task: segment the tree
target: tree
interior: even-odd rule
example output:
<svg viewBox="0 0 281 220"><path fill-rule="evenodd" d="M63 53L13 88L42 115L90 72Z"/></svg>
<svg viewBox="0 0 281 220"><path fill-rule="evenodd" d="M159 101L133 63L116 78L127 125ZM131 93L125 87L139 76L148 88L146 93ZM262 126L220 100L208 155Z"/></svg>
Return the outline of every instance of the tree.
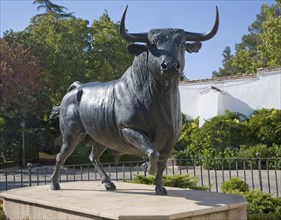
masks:
<svg viewBox="0 0 281 220"><path fill-rule="evenodd" d="M0 39L0 104L1 102L0 111L0 117L1 121L0 126L0 134L1 138L0 147L2 153L0 157L5 158L9 158L11 154L17 154L17 150L19 139L17 136L20 129L20 121L24 121L29 122L28 126L36 120L34 116L32 121L27 119L32 115L36 115L38 119L45 114L46 107L49 103L46 94L48 86L48 76L42 69L41 62L31 52L19 45L10 45L4 39Z"/></svg>
<svg viewBox="0 0 281 220"><path fill-rule="evenodd" d="M227 46L224 50L222 55L223 57L223 68L219 68L219 72L215 71L212 73L213 77L228 76L233 75L238 72L240 71L238 70L232 66L232 63L233 55L231 54L231 50L229 46Z"/></svg>
<svg viewBox="0 0 281 220"><path fill-rule="evenodd" d="M43 105L37 101L41 99L38 97L43 95L47 86L48 79L46 74L42 71L42 67L40 61L34 56L30 52L19 45L14 47L9 45L4 39L0 39L0 64L1 62L0 71L0 102L1 100L0 114L9 117L17 117L26 115L29 112L40 112L43 106Z"/></svg>
<svg viewBox="0 0 281 220"><path fill-rule="evenodd" d="M266 5L263 7L263 12L266 19L262 24L262 28L261 26L262 31L261 36L262 40L262 44L259 45L258 48L260 52L260 56L266 63L268 67L280 66L281 64L281 9L281 2L278 2L276 6L275 7L271 7Z"/></svg>
<svg viewBox="0 0 281 220"><path fill-rule="evenodd" d="M281 4L277 3L276 5L263 5L259 14L258 14L256 19L248 29L249 33L243 36L241 42L238 44L236 44L234 55L229 54L226 60L224 55L223 68L220 68L218 72L216 71L213 72L213 76L220 76L242 74L250 74L256 72L258 68L263 67L269 67L281 65L281 48L280 50L281 40L280 36L281 34L281 19L280 14ZM223 55L227 49L229 48L225 48Z"/></svg>
<svg viewBox="0 0 281 220"><path fill-rule="evenodd" d="M40 76L37 82L39 83L42 90L38 91L35 101L43 105L33 105L39 108L48 105L44 110L44 114L29 107L29 100L25 102L21 95L12 93L15 98L10 100L21 101L20 104L26 103L24 111L19 108L16 107L14 102L8 121L4 117L4 125L0 125L0 129L5 125L7 131L20 130L20 126L15 128L15 125L19 126L18 118L25 112L28 118L31 112L44 119L39 126L47 128L50 132L57 124L53 121L51 122L46 119L51 109L50 105L59 105L70 84L77 80L83 83L91 81L103 81L112 80L120 77L131 63L133 57L129 55L126 49L127 43L119 35L119 24L112 22L106 11L99 20L93 22L92 26L88 28L89 22L80 18L61 16L59 12L54 9L49 9L46 13L41 16L34 16L29 25L24 31L18 32L8 31L4 33L5 50L1 48L1 54L12 57L15 56L19 65L15 63L14 67L30 64L28 60L31 56L34 61L34 69L38 69L38 74L33 74ZM19 74L12 80L19 80L19 85L29 79L23 74ZM25 89L33 91L28 81ZM7 109L10 104L5 107L5 114L10 112ZM33 98L33 94L28 92L30 100ZM41 79L49 83L47 84L41 84ZM21 139L17 136L17 140L10 141L15 143ZM58 129L51 134L58 134ZM11 122L15 119L15 123L9 123L10 127L7 122ZM42 3L50 1L34 1ZM14 52L7 53L7 49ZM38 61L39 66L35 67ZM2 108L2 99L0 101ZM28 59L23 62L24 58Z"/></svg>
<svg viewBox="0 0 281 220"><path fill-rule="evenodd" d="M64 17L67 18L72 17L73 13L67 13L63 11L68 9L67 8L63 6L61 6L54 4L49 0L34 0L33 3L34 4L39 4L39 7L38 5L37 10L44 9L46 10L46 13L42 14L38 14L37 16L40 16L45 15L49 13L54 13L60 16L60 17Z"/></svg>
<svg viewBox="0 0 281 220"><path fill-rule="evenodd" d="M45 71L51 75L51 81L52 85L50 89L50 99L53 104L58 105L70 84L73 82L78 80L82 82L86 82L87 78L85 75L86 71L87 51L90 46L90 38L89 34L88 21L73 17L69 19L61 18L55 14L50 13L32 20L31 24L25 29L29 34L29 38L31 42L34 42L37 47L39 55L43 61Z"/></svg>
<svg viewBox="0 0 281 220"><path fill-rule="evenodd" d="M128 52L126 48L128 43L122 39L119 33L119 24L112 22L106 10L101 17L97 20L93 22L91 29L91 33L93 37L92 44L92 50L89 50L89 55L88 70L87 75L96 80L101 81L106 81L119 78L131 64L133 58Z"/></svg>
<svg viewBox="0 0 281 220"><path fill-rule="evenodd" d="M70 84L75 81L79 81L83 83L90 81L107 81L119 78L125 71L131 63L133 58L127 51L126 47L128 43L120 37L119 30L119 23L114 23L110 18L106 11L98 20L93 22L92 26L88 27L89 21L73 17L67 19L55 13L47 13L43 16L35 16L24 32L15 32L11 31L5 33L4 38L12 44L23 44L25 48L32 50L43 62L44 71L50 74L51 86L49 91L51 103L58 106L60 102Z"/></svg>

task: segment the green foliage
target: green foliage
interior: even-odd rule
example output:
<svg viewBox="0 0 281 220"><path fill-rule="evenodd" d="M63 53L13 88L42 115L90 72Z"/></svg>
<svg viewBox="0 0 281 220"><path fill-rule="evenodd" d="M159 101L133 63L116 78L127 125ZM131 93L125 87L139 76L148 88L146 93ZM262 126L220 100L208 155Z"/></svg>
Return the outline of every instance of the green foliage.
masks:
<svg viewBox="0 0 281 220"><path fill-rule="evenodd" d="M243 36L240 43L236 44L235 51L234 55L231 54L229 47L226 47L223 53L223 68L220 68L218 72L216 71L212 72L214 77L240 74L244 73L249 74L256 72L258 68L263 67L272 67L281 65L281 41L280 37L281 33L281 18L280 13L281 5L280 1L276 4L269 5L265 4L263 5L260 12L257 16L255 21L251 25L248 29L249 33Z"/></svg>
<svg viewBox="0 0 281 220"><path fill-rule="evenodd" d="M258 190L252 191L254 190L249 190L249 188L247 184L243 181L236 177L235 178L228 179L230 180L224 182L221 187L223 192L225 193L240 194L248 201L249 205L247 208L248 218L249 219L255 220L270 219L276 219L276 220L281 218L281 198L275 198L270 194L262 192Z"/></svg>
<svg viewBox="0 0 281 220"><path fill-rule="evenodd" d="M0 206L0 220L5 220L6 218L3 211L3 207L1 203Z"/></svg>
<svg viewBox="0 0 281 220"><path fill-rule="evenodd" d="M182 116L182 133L178 141L174 147L175 151L179 152L180 151L185 150L186 146L190 145L192 141L191 139L191 135L195 130L199 128L199 118L197 118L193 120L187 120L186 116L183 113Z"/></svg>
<svg viewBox="0 0 281 220"><path fill-rule="evenodd" d="M41 16L46 15L46 13L55 13L56 14L62 17L71 17L73 13L68 13L64 12L65 8L67 10L65 7L54 4L49 0L34 0L33 3L34 4L39 4L39 7L38 5L37 10L39 10L43 8L47 11L45 14L39 14L36 16Z"/></svg>
<svg viewBox="0 0 281 220"><path fill-rule="evenodd" d="M119 33L119 24L112 22L106 10L98 20L94 21L90 29L90 33L93 37L91 44L92 49L88 51L87 70L87 75L94 79L98 81L107 81L120 78L132 62L133 58L128 52L127 49L128 42L122 39Z"/></svg>
<svg viewBox="0 0 281 220"><path fill-rule="evenodd" d="M249 206L247 208L248 215L253 216L253 218L262 214L270 214L271 212L271 216L273 216L277 219L281 217L281 199L272 197L272 195L267 193L264 193L258 190L254 191L250 191L243 194L244 198L249 202Z"/></svg>
<svg viewBox="0 0 281 220"><path fill-rule="evenodd" d="M277 6L272 6L264 5L263 7L263 11L264 15L266 18L261 27L262 31L261 36L262 40L262 44L258 46L260 53L261 58L266 61L268 67L281 66L281 41L280 37L281 33L281 16L280 12L281 8L281 3L279 2L275 5Z"/></svg>
<svg viewBox="0 0 281 220"><path fill-rule="evenodd" d="M204 168L214 169L212 168L221 169L223 167L231 169L242 168L245 166L247 168L257 168L258 165L256 161L257 153L262 158L281 158L281 148L280 139L281 135L280 131L281 121L281 110L271 109L262 109L254 112L250 119L246 119L243 115L236 113L228 112L223 116L217 116L208 120L200 129L196 123L194 127L190 126L194 121L187 121L185 118L183 125L183 132L178 143L175 145L174 155L177 159L177 165L194 165L193 159L198 159L201 155L204 159L202 160ZM273 160L269 160L267 165L263 159L262 160L262 168L268 167L272 169L281 167L281 162L276 162ZM238 162L230 158L253 158L253 160L249 159ZM220 158L226 158L223 160Z"/></svg>
<svg viewBox="0 0 281 220"><path fill-rule="evenodd" d="M247 127L243 121L242 121L245 117L237 113L234 113L227 111L224 116L217 116L205 122L202 127L191 134L192 142L189 147L190 153L195 158L199 150L203 155L203 157L208 157L206 156L212 157L216 155L218 156L217 152L223 152L227 148L236 148L240 146L244 141L248 139Z"/></svg>
<svg viewBox="0 0 281 220"><path fill-rule="evenodd" d="M258 190L252 191L254 190L249 190L249 188L248 184L236 177L234 177L224 182L221 186L221 188L224 193L239 194L243 196L248 202L249 206L247 207L248 219L258 220L267 219L276 219L276 220L281 218L281 198L274 198L271 194L262 192Z"/></svg>
<svg viewBox="0 0 281 220"><path fill-rule="evenodd" d="M122 75L132 62L133 56L129 55L126 48L128 43L121 38L118 29L120 23L114 23L106 12L101 16L99 20L93 22L92 26L89 26L89 21L77 18L70 13L65 12L66 8L62 6L54 4L49 0L35 0L33 3L38 5L38 9L45 9L45 13L34 16L29 25L24 31L18 32L9 31L5 32L3 38L0 42L0 55L1 59L0 76L0 104L0 118L9 116L8 122L4 124L0 120L0 134L1 138L0 147L1 152L0 161L9 159L3 156L3 151L11 159L11 148L19 155L21 140L19 125L18 121L23 114L29 115L34 113L41 122L32 128L42 128L47 129L55 137L59 135L58 123L48 120L49 113L52 105L59 105L69 85L75 81L79 81L83 83L90 81L104 81L117 79ZM39 147L32 145L31 149L36 152ZM16 121L13 126L9 125L14 121Z"/></svg>
<svg viewBox="0 0 281 220"><path fill-rule="evenodd" d="M208 187L204 186L197 186L198 180L198 178L196 177L191 177L187 174L183 175L165 176L163 176L163 184L166 186L182 188L187 188L197 190L205 190L209 189ZM150 185L154 184L155 178L154 176L150 176L136 175L132 181L129 182L135 183L146 184Z"/></svg>
<svg viewBox="0 0 281 220"><path fill-rule="evenodd" d="M67 158L66 164L70 165L83 164L88 164L90 163L89 156L91 151L91 147L87 146L83 143L83 142L79 144L75 150L68 159ZM100 162L103 163L111 163L115 162L115 156L110 150L106 150L100 157ZM119 161L121 165L121 163L141 161L144 159L140 157L135 155L122 155Z"/></svg>
<svg viewBox="0 0 281 220"><path fill-rule="evenodd" d="M182 133L178 141L174 147L173 155L178 159L183 159L183 161L180 161L180 164L178 163L179 161L177 160L177 165L186 165L189 163L191 163L192 162L185 159L190 159L189 152L189 148L187 148L192 142L192 138L191 134L196 131L199 127L199 118L197 118L193 120L187 120L186 116L183 113L182 116Z"/></svg>
<svg viewBox="0 0 281 220"><path fill-rule="evenodd" d="M21 130L20 123L25 120L26 128L31 129L46 114L46 110L49 106L49 101L47 97L47 91L49 83L49 76L43 69L41 61L33 54L32 50L25 48L20 44L13 44L4 39L0 39L0 60L1 64L0 69L0 114L1 122L0 129L0 160L5 162L10 160L14 161L18 161L21 138L20 134ZM28 154L33 152L31 150L34 145L27 140L26 143L31 145L30 146ZM33 129L30 134L34 134L36 133Z"/></svg>
<svg viewBox="0 0 281 220"><path fill-rule="evenodd" d="M69 165L84 164L88 164L90 163L89 156L91 151L91 147L88 147L82 143L80 144L79 144L69 158L67 159L66 164Z"/></svg>
<svg viewBox="0 0 281 220"><path fill-rule="evenodd" d="M212 76L213 74L213 77L229 76L237 74L237 73L241 72L241 68L238 68L232 65L232 62L234 55L231 54L231 50L229 46L227 46L224 50L222 54L223 58L222 64L223 62L223 68L219 68L219 71L213 71Z"/></svg>
<svg viewBox="0 0 281 220"><path fill-rule="evenodd" d="M187 175L180 175L168 176L164 176L163 181L165 186L177 187L182 188L187 188L197 190L208 190L209 188L210 187L202 186L197 186L198 182L198 178L196 177L190 177L190 176L186 174Z"/></svg>
<svg viewBox="0 0 281 220"><path fill-rule="evenodd" d="M227 181L223 182L221 186L222 192L227 193L232 193L233 191L240 192L245 192L249 191L249 187L248 184L241 180L237 177L233 177L235 178L232 178Z"/></svg>
<svg viewBox="0 0 281 220"><path fill-rule="evenodd" d="M271 146L274 144L281 145L281 110L271 109L263 109L255 111L255 112L250 119L248 124L252 135L252 142L260 143L265 144L269 146Z"/></svg>
<svg viewBox="0 0 281 220"><path fill-rule="evenodd" d="M85 64L87 60L87 56L86 54L87 50L90 46L90 38L89 34L88 21L74 17L67 19L60 17L53 13L49 13L44 16L34 17L31 23L26 30L28 34L30 42L34 42L38 55L44 62L45 71L51 75L50 99L52 103L57 105L59 104L69 85L74 81L78 80L83 82L87 81L85 75L86 69Z"/></svg>
<svg viewBox="0 0 281 220"><path fill-rule="evenodd" d="M12 31L4 33L4 38L8 40L11 44L23 44L25 48L30 48L43 62L45 72L50 73L51 85L49 88L49 96L50 100L53 105L59 105L60 102L70 84L75 81L79 81L84 83L90 81L107 81L116 79L122 76L133 60L133 56L129 55L126 48L128 43L120 37L119 30L119 23L113 23L106 11L98 20L94 21L91 27L88 27L89 21L74 17L67 18L59 13L52 13L48 12L41 16L37 16L33 17L30 24L25 31L16 33ZM44 2L40 0L40 4Z"/></svg>

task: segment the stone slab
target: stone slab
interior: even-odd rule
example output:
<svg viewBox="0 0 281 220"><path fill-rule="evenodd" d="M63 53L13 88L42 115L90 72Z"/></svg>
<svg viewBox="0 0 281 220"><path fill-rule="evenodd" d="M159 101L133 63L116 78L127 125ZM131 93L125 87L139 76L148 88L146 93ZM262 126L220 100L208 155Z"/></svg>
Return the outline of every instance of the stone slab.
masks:
<svg viewBox="0 0 281 220"><path fill-rule="evenodd" d="M105 190L104 186L100 182L94 181L84 181L78 182L62 183L60 191L52 191L48 185L44 186L36 186L28 188L15 189L5 192L1 195L4 199L4 211L7 217L11 219L22 219L27 217L31 219L110 219L131 220L144 219L155 220L176 219L185 220L208 219L239 219L246 219L246 206L248 204L242 196L211 192L166 187L169 196L156 196L154 190L155 186L120 182L115 182L117 190L113 192Z"/></svg>

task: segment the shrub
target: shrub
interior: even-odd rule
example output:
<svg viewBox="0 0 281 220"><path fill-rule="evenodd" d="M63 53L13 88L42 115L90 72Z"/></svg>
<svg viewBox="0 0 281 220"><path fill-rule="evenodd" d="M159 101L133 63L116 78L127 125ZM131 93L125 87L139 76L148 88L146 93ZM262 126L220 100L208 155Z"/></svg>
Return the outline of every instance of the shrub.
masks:
<svg viewBox="0 0 281 220"><path fill-rule="evenodd" d="M203 126L199 129L191 134L192 142L189 147L190 147L191 155L196 156L200 150L204 157L209 156L213 157L213 156L217 155L217 152L223 152L227 148L237 148L248 140L248 136L249 132L247 130L247 124L240 119L245 117L238 113L234 113L227 111L224 116L217 116L205 122ZM210 150L214 148L214 151Z"/></svg>
<svg viewBox="0 0 281 220"><path fill-rule="evenodd" d="M166 186L182 188L187 188L197 190L205 190L209 189L209 187L203 186L197 186L198 180L199 179L195 177L191 177L187 174L185 175L181 175L167 176L163 176L163 184ZM133 180L129 182L135 183L146 184L150 185L154 184L155 177L154 176L150 176L136 175L134 179L135 180Z"/></svg>
<svg viewBox="0 0 281 220"><path fill-rule="evenodd" d="M86 144L80 143L75 150L67 160L66 163L68 165L86 164L90 164L89 156L91 151L91 147L84 145ZM115 162L115 156L108 148L100 157L100 162L103 163L110 163ZM139 161L143 161L143 158L140 157L135 155L122 155L120 159L120 163L123 162Z"/></svg>
<svg viewBox="0 0 281 220"><path fill-rule="evenodd" d="M281 158L281 146L274 144L272 146L268 146L264 144L256 144L258 145L251 146L241 145L239 150L237 153L237 157L239 158L257 158L257 156L258 152L261 159L262 170L263 169L264 169L268 166L269 169L281 169L281 161L279 160L275 161L273 158ZM247 159L245 162L246 168L251 168L256 169L258 168L258 164L256 159L255 160L251 160ZM266 164L266 160L262 158L272 158L270 159L268 160L268 164Z"/></svg>
<svg viewBox="0 0 281 220"><path fill-rule="evenodd" d="M251 132L252 142L255 143L260 143L265 144L271 147L274 143L278 145L281 145L281 110L273 109L261 109L254 112L254 113L249 120L248 125L249 123L249 128Z"/></svg>
<svg viewBox="0 0 281 220"><path fill-rule="evenodd" d="M249 205L247 209L248 215L252 217L248 219L253 219L258 218L261 216L267 216L264 214L270 214L268 215L272 218L270 219L276 219L281 218L281 199L272 197L272 195L267 193L264 193L258 190L254 191L250 191L243 194L244 198L249 202Z"/></svg>
<svg viewBox="0 0 281 220"><path fill-rule="evenodd" d="M198 129L199 125L199 118L197 118L193 120L187 120L186 116L183 113L182 115L182 133L178 141L175 145L174 148L175 152L177 152L185 150L187 146L189 146L191 143L192 142L191 135L194 131Z"/></svg>
<svg viewBox="0 0 281 220"><path fill-rule="evenodd" d="M194 165L194 162L189 156L189 150L187 149L179 151L175 151L173 155L175 155L173 156L177 159L176 161L176 165L181 166ZM195 161L196 163L197 161L197 160Z"/></svg>
<svg viewBox="0 0 281 220"><path fill-rule="evenodd" d="M234 177L223 183L221 187L222 191L226 193L239 194L241 195L248 201L249 205L247 208L248 219L255 220L274 220L281 219L281 198L275 198L270 194L262 192L258 190L252 191L254 190L249 190L249 186L243 181L236 177Z"/></svg>
<svg viewBox="0 0 281 220"><path fill-rule="evenodd" d="M239 178L237 177L233 177L235 178L232 178L227 181L223 182L221 186L222 192L227 193L231 193L235 191L236 192L247 192L249 191L249 187L248 184L243 181Z"/></svg>
<svg viewBox="0 0 281 220"><path fill-rule="evenodd" d="M91 151L91 147L89 147L81 143L81 144L78 145L74 151L67 160L66 163L68 165L84 164L88 164L90 163L89 156Z"/></svg>
<svg viewBox="0 0 281 220"><path fill-rule="evenodd" d="M205 168L214 168L212 160L214 158L229 158L233 157L252 158L256 158L256 153L260 153L262 157L276 158L281 157L281 110L271 109L262 109L254 112L250 119L246 119L246 117L238 113L233 113L227 110L225 115L221 116L217 116L207 120L201 128L198 127L198 119L190 122L183 117L183 132L178 142L175 147L174 156L179 159L198 159L199 153L206 159L203 164ZM235 168L236 164L230 161L225 160L226 164L222 164L232 169ZM221 168L222 163L218 161L220 164L216 165ZM254 164L247 164L248 167L254 165ZM272 167L276 165L271 165L268 167ZM281 166L280 162L277 167Z"/></svg>
<svg viewBox="0 0 281 220"><path fill-rule="evenodd" d="M262 158L267 158L269 155L269 149L267 145L263 144L258 144L253 146L241 145L239 150L238 153L238 157L241 158L257 158L257 155L259 152L259 156Z"/></svg>
<svg viewBox="0 0 281 220"><path fill-rule="evenodd" d="M6 219L4 214L2 204L0 204L0 220L5 220ZM2 201L0 198L0 203Z"/></svg>

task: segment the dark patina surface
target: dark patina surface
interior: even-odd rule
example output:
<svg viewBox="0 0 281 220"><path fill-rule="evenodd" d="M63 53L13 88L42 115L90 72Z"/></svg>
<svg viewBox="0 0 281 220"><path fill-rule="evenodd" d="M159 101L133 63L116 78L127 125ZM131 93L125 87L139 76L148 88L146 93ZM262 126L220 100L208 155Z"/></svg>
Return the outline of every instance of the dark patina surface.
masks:
<svg viewBox="0 0 281 220"><path fill-rule="evenodd" d="M108 82L94 82L83 84L76 82L71 85L62 101L58 112L61 132L63 139L61 150L57 157L55 169L51 179L51 188L55 190L61 189L58 181L60 167L71 154L81 140L85 139L87 144L93 148L89 158L97 169L107 190L116 190L115 186L103 169L99 161L100 156L108 147L119 157L123 154L134 154L150 159L146 167L149 173L155 175L156 194L163 195L168 194L162 182L162 177L166 162L172 152L173 147L181 134L181 116L180 99L178 85L185 63L185 52L198 52L201 47L200 41L206 41L213 37L218 29L219 20L217 11L215 23L211 31L202 34L189 32L179 29L152 29L148 33L132 34L127 33L125 26L126 7L121 20L120 29L121 36L130 42L139 42L143 44L129 44L128 49L129 53L135 56L133 63L119 80Z"/></svg>

